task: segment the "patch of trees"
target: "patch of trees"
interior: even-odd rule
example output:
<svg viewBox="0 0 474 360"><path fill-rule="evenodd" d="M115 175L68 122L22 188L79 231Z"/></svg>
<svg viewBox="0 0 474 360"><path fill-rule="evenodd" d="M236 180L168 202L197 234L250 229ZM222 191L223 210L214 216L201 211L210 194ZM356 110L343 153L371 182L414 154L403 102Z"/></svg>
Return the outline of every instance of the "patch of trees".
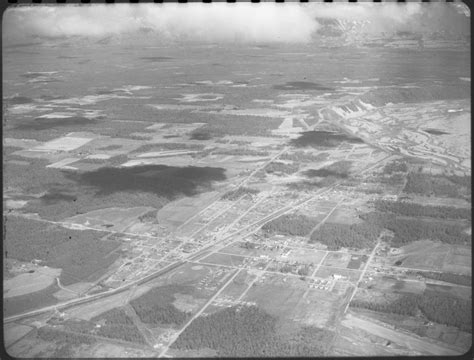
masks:
<svg viewBox="0 0 474 360"><path fill-rule="evenodd" d="M44 264L51 267L63 269L60 278L62 284L67 285L87 279L100 277L99 271L104 270L117 259L118 254L109 254L121 244L117 241L111 240L100 240L104 233L91 230L74 230L29 219L13 216L4 217L5 234L4 239L4 251L8 251L8 257L23 261L42 260Z"/></svg>
<svg viewBox="0 0 474 360"><path fill-rule="evenodd" d="M408 170L406 163L398 160L396 160L386 164L383 169L383 174L384 174L390 175L397 172L407 172Z"/></svg>
<svg viewBox="0 0 474 360"><path fill-rule="evenodd" d="M299 167L297 163L291 163L289 164L281 162L270 162L264 169L266 173L277 173L292 174L298 171Z"/></svg>
<svg viewBox="0 0 474 360"><path fill-rule="evenodd" d="M240 247L247 249L255 249L256 245L257 244L247 241L246 242L241 244Z"/></svg>
<svg viewBox="0 0 474 360"><path fill-rule="evenodd" d="M112 157L107 160L107 164L110 166L117 166L122 164L128 161L128 156L125 154L121 154Z"/></svg>
<svg viewBox="0 0 474 360"><path fill-rule="evenodd" d="M260 190L252 188L244 187L239 187L238 189L229 191L225 193L222 197L223 200L227 200L234 201L238 199L243 196L248 194L252 196L259 193L261 191Z"/></svg>
<svg viewBox="0 0 474 360"><path fill-rule="evenodd" d="M471 301L455 297L446 293L442 293L434 291L427 290L421 295L407 294L390 303L377 303L361 300L355 300L351 302L351 306L381 312L413 316L420 312L430 321L456 327L463 331L472 332L472 314Z"/></svg>
<svg viewBox="0 0 474 360"><path fill-rule="evenodd" d="M268 222L262 226L262 230L269 234L279 233L277 234L300 236L307 236L316 225L317 224L317 220L302 214L285 214L277 218Z"/></svg>
<svg viewBox="0 0 474 360"><path fill-rule="evenodd" d="M155 143L151 144L146 144L141 146L133 151L135 153L141 153L154 151L177 150L202 150L205 146L202 144L180 143Z"/></svg>
<svg viewBox="0 0 474 360"><path fill-rule="evenodd" d="M353 300L350 305L351 307L368 309L369 310L386 313L390 313L408 316L415 316L418 310L417 303L417 296L412 294L407 294L401 296L395 300L391 302L373 302L365 300Z"/></svg>
<svg viewBox="0 0 474 360"><path fill-rule="evenodd" d="M348 224L324 223L314 232L312 234L309 241L310 243L319 242L326 245L329 250L338 250L342 247L359 249L363 249L373 247L380 233L381 229L379 226L365 221L364 223Z"/></svg>
<svg viewBox="0 0 474 360"><path fill-rule="evenodd" d="M102 326L94 329L94 333L100 336L138 343L145 344L146 342L143 336L136 327L132 320L123 310L115 308L115 309L110 310L105 313L91 319L92 322L98 323Z"/></svg>
<svg viewBox="0 0 474 360"><path fill-rule="evenodd" d="M267 156L269 155L268 151L250 149L248 148L242 147L240 148L239 148L217 149L213 151L213 154L225 155L244 156Z"/></svg>
<svg viewBox="0 0 474 360"><path fill-rule="evenodd" d="M445 206L439 206L423 205L410 202L400 201L377 200L374 204L376 209L383 212L390 212L398 215L409 216L416 216L431 217L445 219L471 219L471 208L461 208Z"/></svg>
<svg viewBox="0 0 474 360"><path fill-rule="evenodd" d="M207 130L204 130L198 129L191 132L190 137L191 140L210 140L213 136L211 132Z"/></svg>
<svg viewBox="0 0 474 360"><path fill-rule="evenodd" d="M68 333L48 326L43 326L37 330L37 336L44 341L60 343L64 343L72 345L91 344L96 342L95 338L85 335Z"/></svg>
<svg viewBox="0 0 474 360"><path fill-rule="evenodd" d="M112 145L108 145L104 147L99 148L98 150L105 150L103 151L112 150L116 150L122 148L122 145L114 144L110 144Z"/></svg>
<svg viewBox="0 0 474 360"><path fill-rule="evenodd" d="M157 222L157 214L158 210L154 209L156 210L151 210L144 214L139 216L138 219L139 221L144 222Z"/></svg>
<svg viewBox="0 0 474 360"><path fill-rule="evenodd" d="M200 317L191 323L173 344L172 348L187 350L209 348L217 351L218 356L231 357L306 356L323 356L325 347L332 335L329 331L311 327L304 327L293 335L278 334L277 319L255 306L233 306L204 317Z"/></svg>
<svg viewBox="0 0 474 360"><path fill-rule="evenodd" d="M192 287L188 286L168 285L159 287L155 288L138 298L131 301L130 303L133 308L142 322L150 324L163 325L169 325L174 324L179 326L185 323L190 318L191 313L182 311L176 308L173 304L175 300L174 293L182 293L186 294L192 292Z"/></svg>
<svg viewBox="0 0 474 360"><path fill-rule="evenodd" d="M312 191L316 189L318 189L324 185L320 183L322 182L314 181L309 181L305 180L303 181L288 183L287 186L288 188L294 191Z"/></svg>
<svg viewBox="0 0 474 360"><path fill-rule="evenodd" d="M412 193L429 196L450 197L461 197L465 195L470 195L471 191L471 176L436 176L420 173L410 172L407 177L407 183L404 189L404 193Z"/></svg>
<svg viewBox="0 0 474 360"><path fill-rule="evenodd" d="M464 187L468 189L471 189L472 185L471 178L471 176L462 176L453 175L449 176L446 176L447 179L453 183L462 187Z"/></svg>
<svg viewBox="0 0 474 360"><path fill-rule="evenodd" d="M298 270L298 275L305 276L309 275L311 269L309 265L303 265L305 266L301 266Z"/></svg>
<svg viewBox="0 0 474 360"><path fill-rule="evenodd" d="M433 291L425 291L419 299L418 305L423 314L431 321L457 327L463 331L472 332L472 304L470 300L463 299L455 297L446 293L442 293Z"/></svg>
<svg viewBox="0 0 474 360"><path fill-rule="evenodd" d="M51 129L64 128L75 128L83 126L90 126L96 124L97 122L96 118L90 118L79 116L68 116L70 117L56 118L37 118L29 120L24 120L16 125L16 129L24 131L37 131L46 130L51 131Z"/></svg>
<svg viewBox="0 0 474 360"><path fill-rule="evenodd" d="M306 162L318 162L326 160L329 156L329 154L327 153L322 153L314 154L310 152L300 151L296 151L294 152L288 153L288 152L281 155L279 159L293 161L297 163Z"/></svg>
<svg viewBox="0 0 474 360"><path fill-rule="evenodd" d="M238 140L232 140L228 142L231 144L233 144L243 146L251 144L252 143L248 141Z"/></svg>
<svg viewBox="0 0 474 360"><path fill-rule="evenodd" d="M421 276L427 279L431 279L435 280L440 281L467 286L471 286L472 282L472 277L468 275L462 274L449 273L441 272L429 272L413 271L411 270L406 272L408 276L409 275Z"/></svg>
<svg viewBox="0 0 474 360"><path fill-rule="evenodd" d="M471 236L465 233L462 226L450 224L445 222L435 222L418 218L402 219L387 213L372 212L372 213L365 214L361 217L374 226L387 229L393 232L394 236L391 242L391 246L396 247L400 247L408 244L414 241L428 239L435 241L439 241L450 244L466 244L471 242Z"/></svg>
<svg viewBox="0 0 474 360"><path fill-rule="evenodd" d="M225 115L219 114L219 118L208 118L204 120L207 124L199 129L202 132L206 132L212 137L223 137L229 135L265 136L271 136L271 130L277 128L281 123L281 119L273 118L267 118L259 116L238 116L238 121L236 121L236 117L232 115Z"/></svg>
<svg viewBox="0 0 474 360"><path fill-rule="evenodd" d="M279 271L283 273L289 273L293 272L293 267L289 264L284 264L280 269Z"/></svg>

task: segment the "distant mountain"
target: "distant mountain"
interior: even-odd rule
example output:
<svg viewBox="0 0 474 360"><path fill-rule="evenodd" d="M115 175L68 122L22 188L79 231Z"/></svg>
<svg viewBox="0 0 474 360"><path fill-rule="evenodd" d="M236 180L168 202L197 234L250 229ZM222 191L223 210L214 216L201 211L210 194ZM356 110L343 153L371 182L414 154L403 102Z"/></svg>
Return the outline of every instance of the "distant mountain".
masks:
<svg viewBox="0 0 474 360"><path fill-rule="evenodd" d="M461 7L445 8L434 8L429 11L422 11L418 14L411 16L409 21L394 20L390 22L386 19L382 20L376 18L369 20L359 20L315 17L315 21L319 24L319 28L313 35L314 42L322 46L331 47L349 46L366 47L374 47L378 46L393 47L466 47L470 45L470 18L466 14L465 9Z"/></svg>

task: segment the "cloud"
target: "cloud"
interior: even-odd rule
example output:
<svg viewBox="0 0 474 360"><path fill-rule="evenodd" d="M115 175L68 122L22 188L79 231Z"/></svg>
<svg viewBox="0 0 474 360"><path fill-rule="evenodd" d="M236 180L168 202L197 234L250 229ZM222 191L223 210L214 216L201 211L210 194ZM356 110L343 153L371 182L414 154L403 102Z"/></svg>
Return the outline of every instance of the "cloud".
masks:
<svg viewBox="0 0 474 360"><path fill-rule="evenodd" d="M44 37L55 38L77 36L96 38L108 36L126 36L136 34L142 34L145 29L158 40L181 40L251 42L310 42L320 25L318 18L365 21L370 24L367 29L380 31L398 29L416 28L420 19L429 19L438 25L455 26L455 16L463 16L450 4L432 4L410 3L405 4L387 3L313 3L306 4L292 3L277 4L273 3L237 3L233 4L221 3L205 4L197 3L187 4L139 4L40 6L27 6L11 8L4 13L3 24L3 41L17 40L34 37Z"/></svg>
<svg viewBox="0 0 474 360"><path fill-rule="evenodd" d="M185 5L181 4L167 4L163 5L145 4L136 5L128 4L80 6L37 6L9 9L4 15L3 31L5 37L26 36L62 37L75 35L93 37L128 34L144 29L153 30L159 36L166 39L184 39L210 41L262 41L305 42L311 40L311 34L317 29L318 25L307 10L308 6L293 6L285 4L254 4L250 3L232 4L221 3L211 4L190 3Z"/></svg>

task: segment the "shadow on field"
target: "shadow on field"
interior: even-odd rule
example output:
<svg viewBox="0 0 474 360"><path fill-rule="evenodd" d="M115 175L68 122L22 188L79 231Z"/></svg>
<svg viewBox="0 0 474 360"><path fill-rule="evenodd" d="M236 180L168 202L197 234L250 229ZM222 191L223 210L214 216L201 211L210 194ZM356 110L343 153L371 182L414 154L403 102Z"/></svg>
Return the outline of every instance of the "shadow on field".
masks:
<svg viewBox="0 0 474 360"><path fill-rule="evenodd" d="M303 175L310 178L315 177L330 177L330 176L338 178L347 178L349 174L325 168L321 168L323 169L310 169L303 172Z"/></svg>
<svg viewBox="0 0 474 360"><path fill-rule="evenodd" d="M33 102L33 99L23 96L15 96L8 98L4 98L4 102L9 104L11 105L15 105L31 103Z"/></svg>
<svg viewBox="0 0 474 360"><path fill-rule="evenodd" d="M98 121L89 118L77 116L72 117L56 118L36 118L32 120L24 122L14 127L19 130L40 130L51 129L59 127L73 127L94 124Z"/></svg>
<svg viewBox="0 0 474 360"><path fill-rule="evenodd" d="M221 181L226 180L225 169L212 167L179 167L163 165L143 165L145 166L125 167L119 168L111 167L107 167L84 173L69 172L65 173L66 178L74 181L81 185L94 187L97 195L106 195L118 192L146 192L172 199L179 195L193 196L204 188L210 189L213 181Z"/></svg>
<svg viewBox="0 0 474 360"><path fill-rule="evenodd" d="M173 60L173 58L165 56L153 56L151 57L141 57L138 59L145 60L146 60L150 62L162 62L166 61Z"/></svg>
<svg viewBox="0 0 474 360"><path fill-rule="evenodd" d="M448 133L440 130L434 129L425 129L422 131L424 131L430 134L435 135L441 135L450 134Z"/></svg>
<svg viewBox="0 0 474 360"><path fill-rule="evenodd" d="M310 131L302 133L300 137L291 140L290 144L296 147L305 147L309 146L316 147L336 147L344 142L353 143L363 143L363 140L357 137L352 136L340 133L331 132L327 131Z"/></svg>
<svg viewBox="0 0 474 360"><path fill-rule="evenodd" d="M57 203L60 201L64 201L68 202L71 201L76 201L77 197L75 196L62 191L61 189L54 188L49 190L46 194L41 197L41 200L47 205L49 205Z"/></svg>
<svg viewBox="0 0 474 360"><path fill-rule="evenodd" d="M309 178L318 177L329 178L327 177L338 178L342 179L348 177L352 165L351 161L342 160L333 163L323 168L317 169L309 169L303 172L303 176L304 175Z"/></svg>
<svg viewBox="0 0 474 360"><path fill-rule="evenodd" d="M290 82L286 82L285 84L275 85L273 87L274 89L279 90L312 90L329 91L333 91L334 89L335 88L324 86L324 85L312 82L300 81L294 81Z"/></svg>

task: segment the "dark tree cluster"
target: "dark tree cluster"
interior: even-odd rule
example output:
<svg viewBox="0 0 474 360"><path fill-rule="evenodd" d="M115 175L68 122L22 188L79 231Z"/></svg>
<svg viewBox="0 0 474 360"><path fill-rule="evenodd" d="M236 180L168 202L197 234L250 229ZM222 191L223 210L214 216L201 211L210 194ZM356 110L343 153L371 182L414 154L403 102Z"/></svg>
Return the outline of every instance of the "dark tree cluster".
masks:
<svg viewBox="0 0 474 360"><path fill-rule="evenodd" d="M399 160L395 160L386 164L383 169L383 174L391 175L391 174L399 172L407 172L408 170L406 163Z"/></svg>
<svg viewBox="0 0 474 360"><path fill-rule="evenodd" d="M261 191L260 190L252 188L244 187L242 186L237 189L226 192L222 197L223 200L227 200L234 201L247 194L251 195L252 196L259 193Z"/></svg>
<svg viewBox="0 0 474 360"><path fill-rule="evenodd" d="M157 214L158 210L151 210L146 213L138 217L138 220L142 222L157 222Z"/></svg>
<svg viewBox="0 0 474 360"><path fill-rule="evenodd" d="M470 86L454 84L452 85L445 85L441 86L437 85L429 86L421 88L404 88L400 87L392 88L379 88L375 90L371 90L362 95L361 99L364 103L368 103L374 106L378 107L386 105L388 103L418 103L428 101L454 99L462 99L470 96Z"/></svg>
<svg viewBox="0 0 474 360"><path fill-rule="evenodd" d="M293 267L289 264L284 264L280 269L279 271L283 273L291 273L293 271Z"/></svg>
<svg viewBox="0 0 474 360"><path fill-rule="evenodd" d="M237 148L219 149L213 151L213 154L225 155L242 156L268 156L269 154L267 151L261 150L250 149L245 147L241 147Z"/></svg>
<svg viewBox="0 0 474 360"><path fill-rule="evenodd" d="M459 285L470 286L472 285L472 277L468 275L462 274L449 273L441 272L411 271L407 271L406 274L409 275L420 276L429 279L446 282Z"/></svg>
<svg viewBox="0 0 474 360"><path fill-rule="evenodd" d="M297 163L289 163L291 164L280 162L271 162L271 163L267 165L264 169L266 173L275 173L292 174L298 171L299 167Z"/></svg>
<svg viewBox="0 0 474 360"><path fill-rule="evenodd" d="M285 214L275 219L270 221L263 225L262 229L265 233L272 234L278 234L300 236L307 236L316 225L317 223L316 219L300 214Z"/></svg>
<svg viewBox="0 0 474 360"><path fill-rule="evenodd" d="M281 155L280 158L282 160L288 160L293 161L297 163L306 162L318 162L326 160L329 156L329 154L327 153L321 153L315 154L310 152L300 151L296 151L294 152L288 153L288 152Z"/></svg>
<svg viewBox="0 0 474 360"><path fill-rule="evenodd" d="M289 183L288 182L287 186L290 190L297 191L312 191L320 188L323 187L323 183L318 181L313 181L303 180L305 181L301 181Z"/></svg>
<svg viewBox="0 0 474 360"><path fill-rule="evenodd" d="M448 294L432 291L425 291L419 300L418 305L423 314L431 321L457 327L463 331L472 332L472 305L471 300L461 299Z"/></svg>
<svg viewBox="0 0 474 360"><path fill-rule="evenodd" d="M332 335L325 330L309 327L303 328L291 337L278 334L276 327L278 320L256 306L249 306L243 307L233 306L204 317L199 317L183 332L171 347L186 350L209 348L217 351L218 356L230 357L301 356L320 356L324 354L324 347Z"/></svg>
<svg viewBox="0 0 474 360"><path fill-rule="evenodd" d="M120 245L118 241L108 240L100 240L104 233L91 230L73 230L37 221L14 216L4 217L5 234L4 241L4 249L9 257L23 261L42 260L45 265L63 269L60 278L62 284L67 285L83 280L94 274L99 270L105 269L117 259L118 254L109 254Z"/></svg>
<svg viewBox="0 0 474 360"><path fill-rule="evenodd" d="M191 140L201 140L201 141L205 140L209 140L214 137L213 136L212 132L208 130L202 129L196 129L191 132L190 137Z"/></svg>
<svg viewBox="0 0 474 360"><path fill-rule="evenodd" d="M99 336L127 341L136 343L145 344L146 342L144 338L133 322L133 320L121 309L115 308L93 318L89 321L72 319L64 321L61 325L65 328L66 332L71 331L77 333L81 333L85 335Z"/></svg>
<svg viewBox="0 0 474 360"><path fill-rule="evenodd" d="M71 345L92 344L97 341L92 337L86 335L67 333L69 332L64 332L58 329L53 328L49 326L43 326L37 330L37 336L44 341L60 343L65 343Z"/></svg>
<svg viewBox="0 0 474 360"><path fill-rule="evenodd" d="M456 327L463 331L472 332L472 314L471 301L455 297L451 295L434 291L427 290L421 295L407 294L390 303L377 303L361 300L355 300L351 302L351 307L363 308L375 311L404 315L415 316L420 312L430 321Z"/></svg>
<svg viewBox="0 0 474 360"><path fill-rule="evenodd" d="M406 294L408 295L403 295L397 299L391 302L374 302L363 300L353 300L350 305L351 307L368 309L369 310L386 313L390 313L408 316L415 316L418 310L417 303L417 299L416 295L410 294Z"/></svg>
<svg viewBox="0 0 474 360"><path fill-rule="evenodd" d="M471 191L471 176L435 176L422 173L415 173L413 172L408 174L407 179L407 183L404 189L404 193L412 193L430 196L449 197L460 197L470 195Z"/></svg>
<svg viewBox="0 0 474 360"><path fill-rule="evenodd" d="M439 241L450 244L460 244L464 245L471 242L471 236L465 233L462 226L443 222L437 222L416 218L398 218L390 214L384 213L377 213L373 212L363 215L363 218L369 223L379 227L387 229L393 232L394 236L391 242L391 246L398 247L403 246L418 240L429 239L435 241Z"/></svg>
<svg viewBox="0 0 474 360"><path fill-rule="evenodd" d="M200 128L198 134L204 134L204 136L212 138L217 138L231 135L264 136L271 136L271 130L277 128L281 124L281 120L276 118L268 118L252 116L239 116L238 121L235 121L235 116L231 115L219 115L219 118L209 118L205 120L207 124Z"/></svg>
<svg viewBox="0 0 474 360"><path fill-rule="evenodd" d="M94 329L94 333L100 336L122 340L136 343L145 344L146 342L142 334L136 327L132 320L122 309L114 309L110 310L105 313L91 319L92 322L98 323L102 326Z"/></svg>
<svg viewBox="0 0 474 360"><path fill-rule="evenodd" d="M257 246L255 245L257 244L247 241L246 242L241 244L240 246L243 248L248 249L253 249Z"/></svg>
<svg viewBox="0 0 474 360"><path fill-rule="evenodd" d="M364 223L348 224L324 223L314 232L312 234L309 241L310 243L319 242L328 246L328 250L338 250L342 247L359 249L363 249L373 247L377 238L380 234L381 228L374 224L365 221Z"/></svg>
<svg viewBox="0 0 474 360"><path fill-rule="evenodd" d="M176 143L167 142L163 143L159 143L147 144L141 146L133 151L133 153L141 153L154 151L177 150L202 150L205 146L201 144L187 143Z"/></svg>
<svg viewBox="0 0 474 360"><path fill-rule="evenodd" d="M309 265L305 265L301 267L298 270L298 275L305 276L309 275L311 269Z"/></svg>
<svg viewBox="0 0 474 360"><path fill-rule="evenodd" d="M191 314L178 309L172 304L175 300L174 293L190 293L193 288L188 286L168 285L157 287L138 298L131 301L130 303L139 317L144 323L160 325L169 325L174 324L179 326L185 323L190 318Z"/></svg>
<svg viewBox="0 0 474 360"><path fill-rule="evenodd" d="M410 202L400 201L377 200L375 203L375 207L378 211L389 212L399 215L406 216L414 216L431 217L445 219L465 219L470 220L472 215L470 208L461 208L445 206L440 206L422 205Z"/></svg>

